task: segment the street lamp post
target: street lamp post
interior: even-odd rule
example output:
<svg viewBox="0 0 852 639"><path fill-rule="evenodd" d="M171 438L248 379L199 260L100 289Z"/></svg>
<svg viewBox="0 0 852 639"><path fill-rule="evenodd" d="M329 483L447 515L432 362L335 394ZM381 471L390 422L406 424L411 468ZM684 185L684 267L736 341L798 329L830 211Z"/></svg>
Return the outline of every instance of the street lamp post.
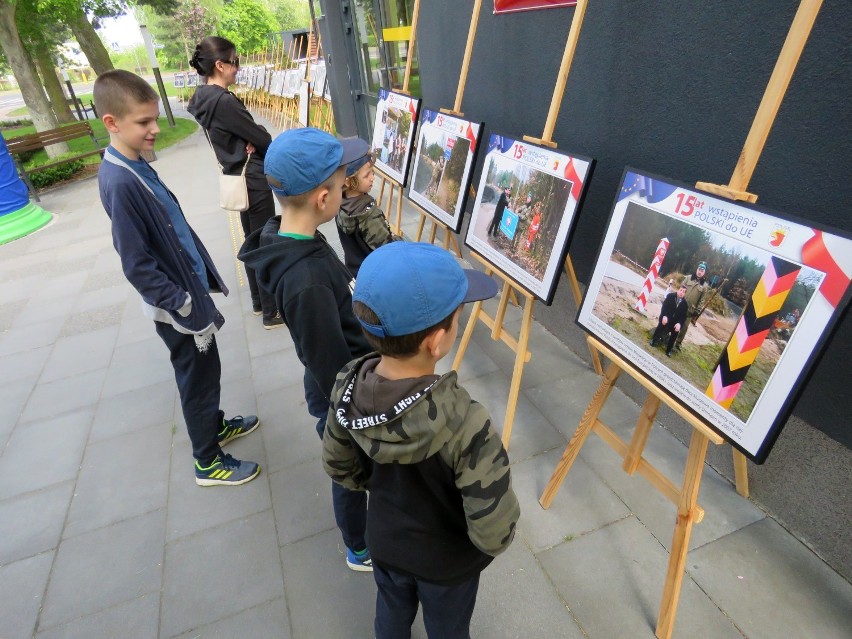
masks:
<svg viewBox="0 0 852 639"><path fill-rule="evenodd" d="M146 25L140 25L140 29L153 71L169 124L172 127L176 126L159 68L151 36Z"/></svg>
<svg viewBox="0 0 852 639"><path fill-rule="evenodd" d="M84 117L77 99L71 82L70 77L67 71L64 67L60 66L60 69L71 99L74 106L77 112L79 120L82 121Z"/></svg>

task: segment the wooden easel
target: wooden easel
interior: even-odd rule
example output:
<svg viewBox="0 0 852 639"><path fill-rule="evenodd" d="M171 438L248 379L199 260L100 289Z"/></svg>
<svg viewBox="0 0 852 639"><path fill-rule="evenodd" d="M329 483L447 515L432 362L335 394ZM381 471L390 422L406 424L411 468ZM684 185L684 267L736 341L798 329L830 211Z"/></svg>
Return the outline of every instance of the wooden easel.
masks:
<svg viewBox="0 0 852 639"><path fill-rule="evenodd" d="M377 202L381 207L385 192L386 186L390 185L387 192L387 206L382 208L392 232L399 237L403 237L402 227L401 229L402 216L403 188L401 184L392 179L379 169L374 167L374 173L381 181ZM395 215L393 221L391 218L391 211L395 208ZM395 205L394 204L394 194L398 191Z"/></svg>
<svg viewBox="0 0 852 639"><path fill-rule="evenodd" d="M392 232L399 237L403 237L402 220L403 185L392 179L379 169L375 169L375 174L381 181L379 194L377 201L381 207L384 196L386 185L390 184L387 206L383 208ZM409 87L413 56L420 5L420 0L415 0L412 10L412 16L411 33L408 44L408 55L402 88L393 90L410 96ZM394 207L394 194L398 191L395 208L395 220L391 220L391 211ZM416 125L412 121L412 126Z"/></svg>
<svg viewBox="0 0 852 639"><path fill-rule="evenodd" d="M483 311L481 302L474 305L453 363L453 369L458 370L477 321L482 321L491 331L491 339L503 341L516 355L502 434L503 445L508 450L524 364L532 359L528 347L535 298L505 275L497 271L497 275L504 281L497 311L493 318ZM558 146L551 139L562 100L569 70L579 36L588 0L578 0L575 11L544 132L541 138L523 137L528 141L554 148ZM506 308L510 297L515 295L525 300L522 320L518 338L514 339L503 328ZM475 7L459 88L456 99L456 109L460 107L478 13ZM582 297L570 257L566 255L566 268L576 302L579 306ZM590 343L589 347L596 373L602 374L601 364L598 354ZM472 250L470 254L485 264L484 259ZM495 269L488 267L485 272L492 274ZM477 7L482 3L478 0Z"/></svg>
<svg viewBox="0 0 852 639"><path fill-rule="evenodd" d="M611 362L543 492L539 501L543 508L548 508L564 480L589 433L594 431L624 459L623 470L631 475L638 471L649 483L678 507L666 577L655 634L660 639L671 639L693 523L702 521L704 513L697 501L708 443L722 444L725 440L690 413L672 396L656 387L633 366L594 338L588 337L590 345L604 354ZM730 198L753 203L758 197L745 191L767 138L776 114L823 0L802 0L767 87L729 185L698 183L696 188ZM642 454L661 402L665 403L693 428L682 484L679 489L643 458ZM649 390L630 443L626 443L597 418L622 370ZM735 471L738 493L747 492L746 458L735 450Z"/></svg>
<svg viewBox="0 0 852 639"><path fill-rule="evenodd" d="M463 117L461 106L472 54L473 44L475 39L482 2L482 0L475 0L473 8L471 21L460 73L460 77L453 109L438 109L443 113L454 116ZM429 243L434 244L438 229L442 230L443 242L443 247L449 250L451 246L455 254L460 258L462 257L461 251L455 236L455 232L442 222L429 215L421 207L417 207L419 215L418 227L414 241L421 241L426 221L432 223L429 235ZM516 303L513 295L513 303Z"/></svg>

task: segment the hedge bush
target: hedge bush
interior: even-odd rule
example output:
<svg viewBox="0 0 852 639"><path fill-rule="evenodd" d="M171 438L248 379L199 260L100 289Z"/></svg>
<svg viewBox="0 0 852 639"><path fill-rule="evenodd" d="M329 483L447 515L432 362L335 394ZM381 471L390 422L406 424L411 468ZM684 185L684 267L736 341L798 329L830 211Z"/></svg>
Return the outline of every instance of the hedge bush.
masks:
<svg viewBox="0 0 852 639"><path fill-rule="evenodd" d="M80 160L74 160L57 166L45 169L29 175L33 185L37 188L43 188L69 178L83 169L84 163Z"/></svg>
<svg viewBox="0 0 852 639"><path fill-rule="evenodd" d="M0 120L0 129L14 129L23 127L28 126L32 126L32 120L28 119L13 119L11 120Z"/></svg>

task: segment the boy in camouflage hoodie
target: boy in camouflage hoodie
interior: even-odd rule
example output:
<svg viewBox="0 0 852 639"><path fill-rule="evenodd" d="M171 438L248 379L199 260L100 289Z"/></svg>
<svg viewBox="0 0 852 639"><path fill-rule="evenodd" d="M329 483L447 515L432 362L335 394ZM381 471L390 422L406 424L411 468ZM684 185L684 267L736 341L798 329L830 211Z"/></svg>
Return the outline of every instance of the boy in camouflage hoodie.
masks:
<svg viewBox="0 0 852 639"><path fill-rule="evenodd" d="M435 364L450 351L457 334L461 304L490 298L498 291L494 280L480 272L462 270L448 251L429 244L398 242L378 248L363 261L353 296L353 308L371 346L379 351L351 362L337 377L323 441L323 464L330 477L351 490L370 490L366 541L372 557L377 591L375 636L380 639L408 637L420 601L428 637L444 639L467 638L481 571L512 542L520 509L511 485L508 457L485 409L458 386L456 372L435 376Z"/></svg>
<svg viewBox="0 0 852 639"><path fill-rule="evenodd" d="M347 165L343 195L340 210L336 217L336 226L344 253L344 261L352 276L357 278L361 262L376 248L395 240L383 211L370 194L374 182L373 159L368 150L364 155Z"/></svg>

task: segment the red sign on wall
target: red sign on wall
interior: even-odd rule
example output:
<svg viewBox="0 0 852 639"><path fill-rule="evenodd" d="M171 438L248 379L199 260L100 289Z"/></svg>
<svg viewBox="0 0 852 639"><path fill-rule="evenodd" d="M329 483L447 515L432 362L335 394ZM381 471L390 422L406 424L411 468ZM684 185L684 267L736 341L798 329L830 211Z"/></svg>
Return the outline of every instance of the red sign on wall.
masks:
<svg viewBox="0 0 852 639"><path fill-rule="evenodd" d="M498 14L540 9L573 6L577 5L577 0L494 0L494 13Z"/></svg>

